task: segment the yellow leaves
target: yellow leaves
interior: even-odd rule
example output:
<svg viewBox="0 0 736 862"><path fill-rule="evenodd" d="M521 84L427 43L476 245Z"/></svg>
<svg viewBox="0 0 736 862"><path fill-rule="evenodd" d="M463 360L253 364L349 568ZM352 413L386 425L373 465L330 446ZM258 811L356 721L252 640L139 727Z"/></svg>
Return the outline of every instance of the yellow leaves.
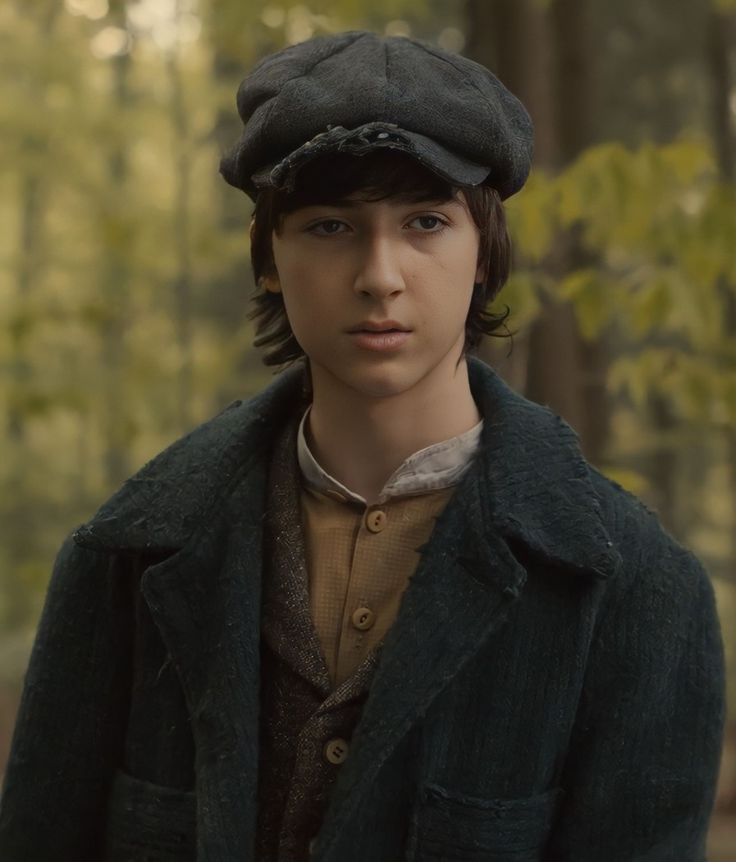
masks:
<svg viewBox="0 0 736 862"><path fill-rule="evenodd" d="M513 330L525 327L529 322L535 318L540 307L539 292L539 284L533 273L526 270L512 273L498 300L494 305L494 311L500 311L505 303L511 308L512 314L509 319L509 328Z"/></svg>
<svg viewBox="0 0 736 862"><path fill-rule="evenodd" d="M702 302L697 282L692 281L679 267L669 265L643 265L630 273L624 280L619 309L621 321L630 334L643 339L653 333L684 334L693 344L702 341L706 334L712 338L712 328L709 315L710 307L707 302Z"/></svg>
<svg viewBox="0 0 736 862"><path fill-rule="evenodd" d="M520 247L525 257L534 262L539 262L550 252L559 220L558 212L560 208L558 187L551 177L540 171L534 170L530 176L522 194L511 198L506 206L507 219L512 234L518 238Z"/></svg>
<svg viewBox="0 0 736 862"><path fill-rule="evenodd" d="M581 237L582 247L576 255L587 263L555 278L547 274L552 296L571 301L584 339L596 339L607 326L616 325L635 345L652 340L676 343L681 353L699 353L711 373L716 356L723 357L726 284L736 290L736 191L719 184L713 154L706 141L697 137L683 137L662 147L649 143L630 151L616 142L588 148L569 168L556 176L535 172L523 193L508 205L509 221L515 243L517 267L513 284L527 286L527 295L520 291L526 314L540 313L538 306L529 301L528 291L539 291L544 283L540 272L560 270L557 244L573 231ZM683 410L708 410L711 397L716 410L732 413L730 393L714 390L713 374L702 372L702 366L681 360L674 391ZM651 388L665 389L673 376L663 353L639 353L630 369L625 362L617 371L616 385L625 385L640 402ZM514 310L514 297L510 290L506 297ZM725 367L736 368L735 357Z"/></svg>
<svg viewBox="0 0 736 862"><path fill-rule="evenodd" d="M595 248L622 246L632 249L646 250L671 240L688 208L697 210L697 194L712 186L715 176L715 168L710 150L705 143L696 139L683 139L662 147L648 143L633 152L616 143L609 143L589 148L568 168L552 181L557 185L559 197L559 222L566 227L581 222L588 245Z"/></svg>
<svg viewBox="0 0 736 862"><path fill-rule="evenodd" d="M572 302L584 338L596 338L606 326L618 322L630 335L644 339L654 332L679 334L695 347L706 347L719 339L723 313L722 282L736 284L736 205L733 191L719 185L713 155L707 143L698 137L683 137L663 147L648 143L632 151L615 142L589 148L558 177L534 171L523 193L510 201L507 210L516 251L518 284L540 284L539 271L551 266L564 231L579 231L586 256L597 261L595 268L574 269L552 284L552 294ZM524 311L534 308L527 300Z"/></svg>
<svg viewBox="0 0 736 862"><path fill-rule="evenodd" d="M561 224L566 227L584 219L592 226L603 220L609 220L612 213L621 212L627 201L627 190L631 184L626 175L626 168L631 169L631 165L627 163L627 153L621 145L614 143L588 149L565 171L556 178L560 202L559 215Z"/></svg>
<svg viewBox="0 0 736 862"><path fill-rule="evenodd" d="M557 292L560 297L572 301L580 330L585 339L591 340L598 336L611 317L611 291L615 285L601 271L593 269L585 269L572 272L559 282Z"/></svg>
<svg viewBox="0 0 736 862"><path fill-rule="evenodd" d="M670 178L674 177L680 185L688 187L697 184L702 178L712 182L715 176L715 168L709 143L706 138L682 136L677 142L661 147L652 147L652 153L661 167L661 174L665 182L669 182Z"/></svg>
<svg viewBox="0 0 736 862"><path fill-rule="evenodd" d="M656 391L668 397L679 415L697 420L703 424L731 427L736 421L736 366L726 366L716 357L691 354L679 344L671 347L651 347L619 357L613 364L609 372L608 383L612 392L625 393L638 411L642 411L646 408L651 392Z"/></svg>
<svg viewBox="0 0 736 862"><path fill-rule="evenodd" d="M656 328L665 326L672 311L673 305L671 286L666 273L659 271L652 273L649 283L632 292L631 298L630 313L627 317L633 334L643 336Z"/></svg>

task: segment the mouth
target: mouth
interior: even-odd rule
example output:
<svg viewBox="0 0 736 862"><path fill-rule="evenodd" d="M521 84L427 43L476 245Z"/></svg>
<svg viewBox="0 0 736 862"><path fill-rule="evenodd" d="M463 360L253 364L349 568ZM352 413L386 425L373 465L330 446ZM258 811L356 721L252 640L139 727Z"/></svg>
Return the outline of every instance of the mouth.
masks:
<svg viewBox="0 0 736 862"><path fill-rule="evenodd" d="M359 333L380 333L403 332L410 332L411 330L394 321L390 321L383 323L377 323L365 322L348 330L350 334Z"/></svg>
<svg viewBox="0 0 736 862"><path fill-rule="evenodd" d="M382 329L370 328L357 328L350 332L353 347L374 353L390 353L401 351L408 341L412 331L391 327Z"/></svg>

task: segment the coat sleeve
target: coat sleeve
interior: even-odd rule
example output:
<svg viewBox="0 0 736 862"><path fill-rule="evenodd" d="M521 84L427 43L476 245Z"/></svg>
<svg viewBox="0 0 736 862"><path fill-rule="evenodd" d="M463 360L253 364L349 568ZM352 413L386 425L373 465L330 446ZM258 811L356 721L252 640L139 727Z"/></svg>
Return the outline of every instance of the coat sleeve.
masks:
<svg viewBox="0 0 736 862"><path fill-rule="evenodd" d="M104 832L105 808L112 775L122 758L129 699L133 626L131 581L120 558L77 546L69 536L57 556L28 667L0 802L0 858L5 862L51 859L61 862L100 862Z"/></svg>
<svg viewBox="0 0 736 862"><path fill-rule="evenodd" d="M635 572L611 587L589 653L583 693L562 775L563 802L544 856L545 862L703 862L709 818L713 807L722 746L725 715L725 674L723 645L712 583L698 560L659 529L645 543Z"/></svg>

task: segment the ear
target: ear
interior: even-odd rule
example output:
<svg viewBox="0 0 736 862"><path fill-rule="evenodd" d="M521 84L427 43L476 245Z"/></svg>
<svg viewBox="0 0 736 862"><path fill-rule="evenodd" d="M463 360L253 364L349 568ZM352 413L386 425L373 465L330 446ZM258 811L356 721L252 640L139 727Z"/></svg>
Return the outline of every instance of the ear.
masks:
<svg viewBox="0 0 736 862"><path fill-rule="evenodd" d="M258 286L265 291L277 294L282 292L278 274L266 276L261 276L258 281Z"/></svg>
<svg viewBox="0 0 736 862"><path fill-rule="evenodd" d="M481 283L485 283L488 275L486 269L483 265L479 263L476 270L475 279L475 284Z"/></svg>

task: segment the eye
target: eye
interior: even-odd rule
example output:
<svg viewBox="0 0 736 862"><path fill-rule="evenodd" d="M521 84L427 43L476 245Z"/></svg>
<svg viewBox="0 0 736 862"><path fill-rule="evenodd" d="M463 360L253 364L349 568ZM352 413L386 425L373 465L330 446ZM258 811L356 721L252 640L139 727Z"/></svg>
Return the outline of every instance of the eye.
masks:
<svg viewBox="0 0 736 862"><path fill-rule="evenodd" d="M347 226L344 222L334 219L328 219L311 225L307 228L307 232L320 236L326 236L338 234L343 232L342 228L346 228Z"/></svg>
<svg viewBox="0 0 736 862"><path fill-rule="evenodd" d="M439 232L447 226L447 222L438 216L430 214L426 214L415 217L409 224L410 226L418 223L420 232L431 233Z"/></svg>

